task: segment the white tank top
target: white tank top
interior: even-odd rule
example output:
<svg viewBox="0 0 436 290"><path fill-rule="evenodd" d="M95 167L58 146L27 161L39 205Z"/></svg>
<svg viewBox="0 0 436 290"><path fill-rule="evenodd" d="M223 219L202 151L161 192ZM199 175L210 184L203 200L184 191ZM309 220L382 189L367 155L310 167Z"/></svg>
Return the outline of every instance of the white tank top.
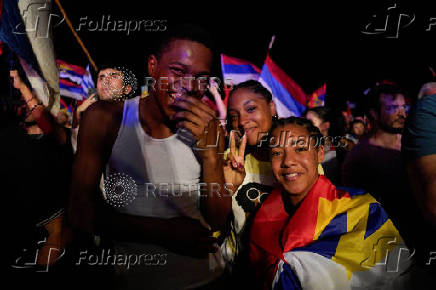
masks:
<svg viewBox="0 0 436 290"><path fill-rule="evenodd" d="M186 216L197 219L207 227L199 209L199 186L201 170L201 165L192 148L194 144L194 138L188 130L179 129L175 135L162 139L155 139L145 133L139 121L139 97L125 101L121 125L106 169L105 187L104 198L120 212L132 215L162 218ZM115 242L115 248L118 254L134 255L149 254L160 254L161 263L166 256L166 265L130 265L129 269L124 265L116 265L123 289L182 289L199 286L207 283L218 277L222 272L221 255L209 255L208 259L199 259L178 255L156 245L121 242Z"/></svg>

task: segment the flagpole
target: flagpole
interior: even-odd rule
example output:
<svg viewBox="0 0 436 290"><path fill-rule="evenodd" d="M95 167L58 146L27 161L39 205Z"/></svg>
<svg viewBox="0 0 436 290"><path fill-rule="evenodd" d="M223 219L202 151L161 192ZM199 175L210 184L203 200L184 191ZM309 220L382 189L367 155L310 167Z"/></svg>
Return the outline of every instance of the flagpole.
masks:
<svg viewBox="0 0 436 290"><path fill-rule="evenodd" d="M59 8L67 24L72 32L74 36L86 55L89 61L93 67L96 73L98 71L97 67L80 37L78 35L73 27L73 26L61 4L59 0L55 0L55 1Z"/></svg>

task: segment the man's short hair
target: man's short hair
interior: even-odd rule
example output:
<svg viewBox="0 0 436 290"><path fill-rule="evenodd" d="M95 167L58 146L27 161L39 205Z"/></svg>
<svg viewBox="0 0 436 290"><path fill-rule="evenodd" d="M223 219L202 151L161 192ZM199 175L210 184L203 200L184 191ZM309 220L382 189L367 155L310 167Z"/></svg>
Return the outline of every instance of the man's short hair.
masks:
<svg viewBox="0 0 436 290"><path fill-rule="evenodd" d="M390 81L384 80L380 82L377 82L375 86L371 88L367 96L366 109L367 112L369 113L370 110L374 110L379 113L381 106L380 98L381 94L388 94L394 96L398 94L406 95L405 94L405 92L395 83Z"/></svg>
<svg viewBox="0 0 436 290"><path fill-rule="evenodd" d="M108 63L100 66L97 72L97 82L98 80L98 76L100 72L107 69L111 69L116 70L121 72L123 76L123 85L126 86L128 85L131 86L131 90L129 94L127 94L127 98L133 97L137 88L137 80L134 74L131 70L127 68L122 65L116 64L112 64Z"/></svg>
<svg viewBox="0 0 436 290"><path fill-rule="evenodd" d="M215 47L213 40L209 32L204 29L194 25L190 24L183 24L175 27L170 28L157 40L156 44L152 49L151 53L159 59L165 51L167 51L172 41L177 40L190 40L202 44L208 48L214 53Z"/></svg>
<svg viewBox="0 0 436 290"><path fill-rule="evenodd" d="M356 119L354 120L350 123L350 127L352 128L354 124L358 124L359 123L363 125L364 127L365 125L364 121L363 121L359 119Z"/></svg>

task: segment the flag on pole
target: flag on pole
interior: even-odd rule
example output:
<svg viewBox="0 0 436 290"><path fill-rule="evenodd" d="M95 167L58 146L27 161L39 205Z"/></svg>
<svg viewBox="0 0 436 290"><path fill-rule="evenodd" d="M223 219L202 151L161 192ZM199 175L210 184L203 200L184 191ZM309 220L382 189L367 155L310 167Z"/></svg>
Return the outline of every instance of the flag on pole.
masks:
<svg viewBox="0 0 436 290"><path fill-rule="evenodd" d="M20 12L18 8L17 0L2 0L2 14L0 20L0 39L4 44L8 46L11 51L17 55L25 60L34 70L40 73L36 58L31 45L25 31Z"/></svg>
<svg viewBox="0 0 436 290"><path fill-rule="evenodd" d="M96 88L90 71L90 64L88 64L86 68L85 74L83 75L82 80L82 84L81 82L82 87L88 96L88 94L90 89Z"/></svg>
<svg viewBox="0 0 436 290"><path fill-rule="evenodd" d="M36 95L38 99L42 102L45 107L49 107L50 103L50 91L48 83L22 58L18 57L20 63L32 88L33 91Z"/></svg>
<svg viewBox="0 0 436 290"><path fill-rule="evenodd" d="M268 53L260 75L259 81L272 93L278 116L282 118L293 116L301 116L306 109L306 95L302 88L281 69L272 59Z"/></svg>
<svg viewBox="0 0 436 290"><path fill-rule="evenodd" d="M29 40L39 68L40 68L41 75L47 83L49 91L49 102L46 106L55 116L60 109L59 97L59 73L56 62L51 30L55 20L53 16L58 16L51 13L52 9L52 0L19 0L18 5L19 11L24 24L25 32Z"/></svg>
<svg viewBox="0 0 436 290"><path fill-rule="evenodd" d="M248 80L258 80L261 70L253 64L245 60L233 57L228 56L224 54L221 54L221 64L223 76L225 84L230 85L235 85Z"/></svg>
<svg viewBox="0 0 436 290"><path fill-rule="evenodd" d="M316 90L310 95L308 97L307 107L310 108L324 106L326 93L326 83L324 83L321 87Z"/></svg>
<svg viewBox="0 0 436 290"><path fill-rule="evenodd" d="M82 67L76 65L70 64L62 60L56 60L59 67L59 74L60 76L59 83L61 95L75 99L80 101L86 98L90 89L95 87L88 65L86 69Z"/></svg>
<svg viewBox="0 0 436 290"><path fill-rule="evenodd" d="M36 72L40 77L28 76L28 77L33 89L41 88L45 86L48 88L48 96L47 100L42 96L38 95L38 97L55 116L59 110L59 81L58 72L54 57L54 51L53 44L50 32L51 26L51 0L42 1L38 0L2 0L2 13L0 21L0 40L9 47L12 52L20 57L27 65L26 74ZM34 77L32 82L29 78Z"/></svg>

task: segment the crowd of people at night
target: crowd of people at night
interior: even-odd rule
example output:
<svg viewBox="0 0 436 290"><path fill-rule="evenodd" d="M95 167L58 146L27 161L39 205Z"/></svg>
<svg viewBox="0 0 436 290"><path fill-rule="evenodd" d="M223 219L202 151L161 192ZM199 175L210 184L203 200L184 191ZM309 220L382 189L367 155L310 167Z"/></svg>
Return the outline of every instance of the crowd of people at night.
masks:
<svg viewBox="0 0 436 290"><path fill-rule="evenodd" d="M11 66L0 81L10 83L10 91L1 93L0 149L2 153L0 173L7 189L5 207L15 207L4 233L8 240L7 262L14 278L30 275L24 282L36 285L42 280L55 279L46 287L64 288L63 284L120 289L431 289L434 285L436 254L436 78L422 81L422 89L416 96L405 90L405 84L382 78L368 90L351 116L333 107L323 106L308 108L302 116L278 116L272 93L256 79L233 85L224 103L224 85L212 79L213 60L219 49L209 33L196 26L181 26L164 33L147 59L146 67L150 78L157 81L148 87L148 94L139 93L134 74L117 63L100 66L95 79L96 87L70 115L63 111L54 116L38 98L20 65Z"/></svg>

